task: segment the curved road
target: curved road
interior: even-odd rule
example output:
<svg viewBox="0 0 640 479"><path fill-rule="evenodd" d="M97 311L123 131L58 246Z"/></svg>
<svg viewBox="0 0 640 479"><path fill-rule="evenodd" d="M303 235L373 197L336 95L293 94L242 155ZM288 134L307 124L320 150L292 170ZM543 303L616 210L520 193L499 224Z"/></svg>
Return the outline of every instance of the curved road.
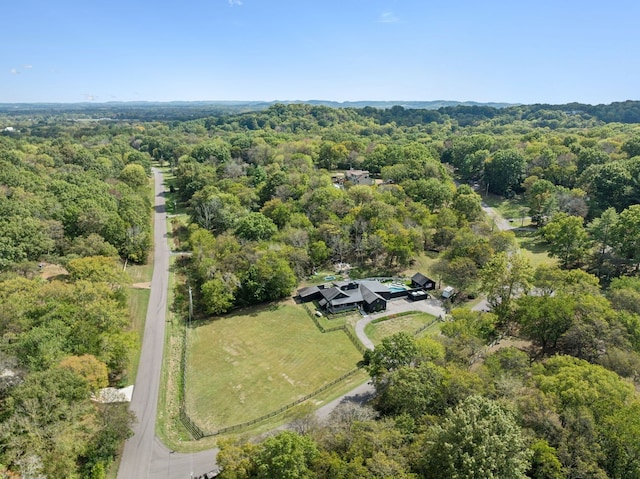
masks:
<svg viewBox="0 0 640 479"><path fill-rule="evenodd" d="M154 230L154 264L149 301L138 371L130 408L137 418L137 423L133 426L134 435L126 441L118 474L118 479L166 479L194 477L209 471L214 468L216 449L194 454L174 453L164 446L155 435L155 426L164 342L167 302L167 292L169 276L169 258L170 252L167 240L166 217L163 178L160 172L154 168L155 197Z"/></svg>

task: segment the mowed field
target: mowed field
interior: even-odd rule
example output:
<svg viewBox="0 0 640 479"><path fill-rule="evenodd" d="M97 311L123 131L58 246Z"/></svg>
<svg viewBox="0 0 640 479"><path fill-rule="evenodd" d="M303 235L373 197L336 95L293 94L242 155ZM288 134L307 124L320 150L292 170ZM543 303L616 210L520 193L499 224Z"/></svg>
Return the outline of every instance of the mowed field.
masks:
<svg viewBox="0 0 640 479"><path fill-rule="evenodd" d="M362 356L343 331L321 334L302 307L289 302L247 309L194 327L188 334L187 385L186 401L188 414L201 427L210 431L244 422L269 413L301 397L311 393L356 367Z"/></svg>
<svg viewBox="0 0 640 479"><path fill-rule="evenodd" d="M435 318L434 316L426 313L417 313L389 319L375 323L368 324L365 328L365 333L375 345L380 344L383 338L390 336L399 332L404 332L413 333L426 324L432 322ZM436 322L420 334L425 335L437 335L440 330L440 323Z"/></svg>

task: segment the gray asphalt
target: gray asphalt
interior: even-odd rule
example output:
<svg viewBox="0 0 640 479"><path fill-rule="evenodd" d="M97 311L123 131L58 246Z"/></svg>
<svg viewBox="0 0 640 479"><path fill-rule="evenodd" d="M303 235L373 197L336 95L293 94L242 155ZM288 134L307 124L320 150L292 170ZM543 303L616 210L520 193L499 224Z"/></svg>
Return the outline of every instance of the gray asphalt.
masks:
<svg viewBox="0 0 640 479"><path fill-rule="evenodd" d="M510 230L513 227L509 221L502 217L502 215L494 209L490 207L483 201L481 204L484 212L491 218L498 229L502 231Z"/></svg>
<svg viewBox="0 0 640 479"><path fill-rule="evenodd" d="M170 253L167 239L166 216L163 179L161 172L154 169L155 190L154 237L154 264L149 301L138 371L130 408L136 415L137 421L133 428L135 434L126 441L118 474L118 479L140 479L149 478L158 479L191 478L209 471L215 466L216 449L194 454L174 453L164 446L155 435L155 423L157 415L158 396L162 363L167 305L167 292L169 276L169 257Z"/></svg>

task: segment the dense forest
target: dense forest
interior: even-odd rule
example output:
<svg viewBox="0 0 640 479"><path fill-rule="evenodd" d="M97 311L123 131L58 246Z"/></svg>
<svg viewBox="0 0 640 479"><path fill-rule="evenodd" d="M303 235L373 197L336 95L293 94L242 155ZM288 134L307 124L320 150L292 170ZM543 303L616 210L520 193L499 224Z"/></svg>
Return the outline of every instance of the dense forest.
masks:
<svg viewBox="0 0 640 479"><path fill-rule="evenodd" d="M77 113L16 112L0 116L0 223L0 350L5 370L0 399L0 461L8 471L52 477L102 477L131 421L122 409L95 405L88 398L97 388L121 381L135 339L129 331L122 263L145 263L150 246L148 177L152 161L169 168L175 201L188 212L188 222L173 219L174 230L183 248L192 252L185 265L199 314L220 315L242 306L288 298L299 283L317 270L349 262L353 278L396 274L426 252L438 258L430 273L461 291L438 338L418 338L402 333L390 336L363 359L378 394L370 406L340 408L322 425L308 418L262 442L225 442L220 449L221 478L280 477L640 478L640 399L636 391L640 361L640 113L637 101L609 105L457 106L428 110L402 108L331 108L323 105L277 104L254 111L225 111L190 119L155 116L152 108L122 112L108 120L77 121ZM533 267L519 251L514 232L496 229L482 211L482 196L489 193L524 202L531 229L557 264ZM45 281L38 269L43 263L63 265L67 274ZM491 310L472 313L464 300L485 294ZM376 181L359 185L347 172L366 169ZM491 352L486 346L505 336L514 344Z"/></svg>
<svg viewBox="0 0 640 479"><path fill-rule="evenodd" d="M91 399L102 387L120 385L138 339L131 330L126 287L129 282L122 264L146 261L150 246L150 190L147 184L152 158L130 146L131 129L82 129L60 126L55 134L39 135L38 131L5 134L0 137L0 337L0 359L3 373L0 383L0 461L3 477L14 477L7 471L19 471L22 477L102 477L130 430L131 418L126 406L95 403Z"/></svg>

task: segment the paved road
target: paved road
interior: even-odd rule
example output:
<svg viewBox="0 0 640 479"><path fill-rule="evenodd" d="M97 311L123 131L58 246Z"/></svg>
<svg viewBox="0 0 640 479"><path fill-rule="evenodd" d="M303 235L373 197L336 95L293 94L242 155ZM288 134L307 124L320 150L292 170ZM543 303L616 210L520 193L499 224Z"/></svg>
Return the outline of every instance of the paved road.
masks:
<svg viewBox="0 0 640 479"><path fill-rule="evenodd" d="M169 248L167 240L165 200L162 174L154 169L155 190L154 237L154 267L140 360L137 377L130 408L135 414L138 420L134 427L134 435L126 442L117 479L163 479L186 478L207 472L215 466L215 450L194 454L185 454L173 453L155 437L155 426L164 342L167 302L167 293L169 274Z"/></svg>
<svg viewBox="0 0 640 479"><path fill-rule="evenodd" d="M513 227L509 221L502 217L503 216L494 209L495 208L490 207L483 201L481 204L482 208L485 212L493 221L497 228L502 231L510 230Z"/></svg>

